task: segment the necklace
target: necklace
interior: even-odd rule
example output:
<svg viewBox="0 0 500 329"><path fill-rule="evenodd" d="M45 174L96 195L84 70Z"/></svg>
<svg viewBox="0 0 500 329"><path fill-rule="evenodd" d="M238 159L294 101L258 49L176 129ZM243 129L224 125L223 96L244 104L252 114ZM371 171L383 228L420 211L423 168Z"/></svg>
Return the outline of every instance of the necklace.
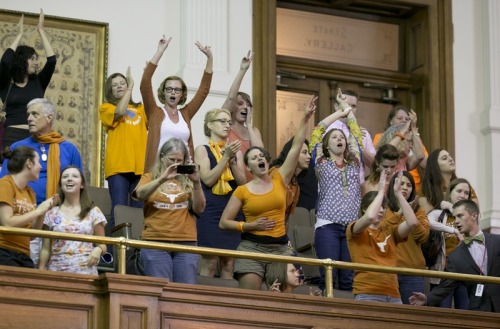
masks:
<svg viewBox="0 0 500 329"><path fill-rule="evenodd" d="M347 172L347 166L344 159L341 165L338 165L335 160L336 159L331 159L334 165L334 169L335 167L339 171L341 175L343 191L344 197L347 197L348 193L348 189Z"/></svg>
<svg viewBox="0 0 500 329"><path fill-rule="evenodd" d="M44 144L40 144L40 147L39 147L42 153L41 158L42 161L46 162L48 158L46 153L46 149Z"/></svg>

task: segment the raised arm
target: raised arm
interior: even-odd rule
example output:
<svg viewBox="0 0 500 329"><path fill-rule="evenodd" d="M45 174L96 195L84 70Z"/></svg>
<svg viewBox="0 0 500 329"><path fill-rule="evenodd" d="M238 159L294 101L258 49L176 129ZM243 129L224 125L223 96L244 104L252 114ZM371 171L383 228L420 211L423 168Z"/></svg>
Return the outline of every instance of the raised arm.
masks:
<svg viewBox="0 0 500 329"><path fill-rule="evenodd" d="M205 70L208 73L213 73L213 55L210 46L206 45L205 46L198 41L195 43L198 48L207 56L207 60Z"/></svg>
<svg viewBox="0 0 500 329"><path fill-rule="evenodd" d="M410 116L410 120L411 124L410 126L411 130L412 146L413 155L407 158L407 164L408 170L412 170L420 165L425 170L427 158L425 152L425 148L418 132L417 121L417 116L415 112L411 109Z"/></svg>
<svg viewBox="0 0 500 329"><path fill-rule="evenodd" d="M158 44L158 46L157 50L150 61L153 64L158 65L159 61L163 55L163 54L168 47L169 44L172 38L173 37L166 39L165 35L163 35Z"/></svg>
<svg viewBox="0 0 500 329"><path fill-rule="evenodd" d="M249 135L250 141L251 146L256 146L264 148L264 144L262 140L261 134L258 128L253 126L253 107L248 107L247 111L246 126L247 126Z"/></svg>
<svg viewBox="0 0 500 329"><path fill-rule="evenodd" d="M178 175L176 171L177 164L173 164L166 168L166 169L158 178L154 179L147 183L143 185L137 187L133 193L133 197L139 200L144 201L156 191L163 183L172 178Z"/></svg>
<svg viewBox="0 0 500 329"><path fill-rule="evenodd" d="M247 55L242 59L239 70L231 86L227 97L222 107L231 111L235 106L237 98L238 93L243 79L252 61L253 57L253 53L249 50Z"/></svg>
<svg viewBox="0 0 500 329"><path fill-rule="evenodd" d="M115 120L118 120L125 116L131 97L134 84L133 77L132 79L130 65L127 69L126 75L127 85L127 89L118 103L115 110L114 117Z"/></svg>
<svg viewBox="0 0 500 329"><path fill-rule="evenodd" d="M403 239L407 238L414 228L418 225L419 221L418 221L412 208L402 193L401 187L401 183L402 171L400 171L395 179L394 186L394 191L401 211L405 219L405 221L398 226L398 230L399 236Z"/></svg>
<svg viewBox="0 0 500 329"><path fill-rule="evenodd" d="M382 206L384 199L385 190L386 172L382 170L380 177L377 195L372 202L368 207L364 213L362 217L355 222L352 227L352 233L356 235L363 231L372 224L373 221L377 219L379 211Z"/></svg>
<svg viewBox="0 0 500 329"><path fill-rule="evenodd" d="M18 28L18 33L16 37L13 41L9 48L15 51L16 51L18 45L23 36L23 32L24 26L23 28L24 15L21 15L21 17L19 21L17 26Z"/></svg>
<svg viewBox="0 0 500 329"><path fill-rule="evenodd" d="M312 96L307 108L306 109L300 126L294 137L291 148L283 164L279 169L279 171L282 177L284 184L288 185L296 169L297 165L298 158L303 144L305 140L307 127L309 122L315 111L316 107L317 96Z"/></svg>
<svg viewBox="0 0 500 329"><path fill-rule="evenodd" d="M52 47L45 33L44 28L44 13L42 9L40 11L39 21L37 26L37 30L40 36L45 53L47 57L54 56L54 52Z"/></svg>

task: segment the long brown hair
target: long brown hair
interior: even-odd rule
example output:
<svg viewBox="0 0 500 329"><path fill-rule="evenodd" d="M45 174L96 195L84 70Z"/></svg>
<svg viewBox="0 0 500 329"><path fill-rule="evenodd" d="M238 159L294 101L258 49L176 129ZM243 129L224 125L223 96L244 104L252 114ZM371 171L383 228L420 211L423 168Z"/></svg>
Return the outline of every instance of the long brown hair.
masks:
<svg viewBox="0 0 500 329"><path fill-rule="evenodd" d="M60 204L64 203L65 198L65 194L62 190L62 178L65 171L69 169L73 168L77 169L80 175L82 182L82 188L80 191L80 204L81 210L78 216L80 219L84 219L91 210L91 209L95 207L94 203L91 199L87 190L86 186L87 186L85 177L81 169L73 165L69 165L62 170L59 180L58 189L57 193L58 193L60 200Z"/></svg>

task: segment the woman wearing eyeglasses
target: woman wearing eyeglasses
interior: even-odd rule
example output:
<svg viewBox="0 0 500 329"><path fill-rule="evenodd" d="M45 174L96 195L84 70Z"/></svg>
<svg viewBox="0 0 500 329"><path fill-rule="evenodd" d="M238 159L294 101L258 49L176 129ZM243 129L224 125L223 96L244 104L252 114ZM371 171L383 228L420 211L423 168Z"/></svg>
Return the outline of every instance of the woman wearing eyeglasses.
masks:
<svg viewBox="0 0 500 329"><path fill-rule="evenodd" d="M195 161L200 167L201 182L207 204L197 223L198 241L198 246L235 250L240 242L240 236L237 232L223 231L219 229L219 220L234 190L238 186L246 183L242 154L240 150L242 145L241 141L237 140L229 142L228 137L232 122L229 110L225 109L212 109L205 114L204 133L209 139L208 144L198 146L195 150ZM218 263L219 265L219 276L224 279L233 279L234 259L229 257L220 257L208 255L202 255L200 266L200 275L214 277ZM239 214L236 220L242 220L243 216Z"/></svg>
<svg viewBox="0 0 500 329"><path fill-rule="evenodd" d="M106 145L106 153L104 163L105 176L108 184L112 208L109 225L111 229L115 226L114 214L113 210L116 205L125 205L133 207L142 208L142 202L134 200L131 196L144 172L144 162L146 151L146 143L148 131L148 122L143 104L134 102L132 98L132 92L134 85L129 66L125 77L122 73L115 73L109 76L105 84L105 96L106 102L99 107L99 116L107 134Z"/></svg>
<svg viewBox="0 0 500 329"><path fill-rule="evenodd" d="M179 76L170 76L164 79L158 89L158 98L163 104L162 108L157 105L153 94L152 79L154 73L163 54L168 47L171 38L166 39L163 35L158 44L158 48L150 62L146 66L141 80L140 89L148 119L150 124L147 141L145 164L145 171L149 172L155 160L160 147L169 139L173 137L183 140L189 147L190 156L194 154L191 133L191 120L200 108L209 92L212 78L213 57L210 46L203 46L200 42L196 42L196 46L207 56L207 61L204 73L199 88L192 100L184 107L178 108L186 103L187 95L187 87L184 81Z"/></svg>

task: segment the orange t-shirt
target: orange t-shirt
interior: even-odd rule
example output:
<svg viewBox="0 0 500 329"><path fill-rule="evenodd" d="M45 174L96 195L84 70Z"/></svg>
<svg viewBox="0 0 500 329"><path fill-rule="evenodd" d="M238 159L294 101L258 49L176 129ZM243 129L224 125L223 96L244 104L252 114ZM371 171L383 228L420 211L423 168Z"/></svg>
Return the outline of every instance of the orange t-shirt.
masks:
<svg viewBox="0 0 500 329"><path fill-rule="evenodd" d="M0 204L4 203L13 208L13 215L16 216L25 214L36 209L36 199L34 191L28 186L24 189L20 189L15 183L10 175L7 175L0 179ZM0 234L0 248L2 248L16 251L30 256L30 236L6 235ZM31 228L31 222L30 224L23 226L23 228Z"/></svg>
<svg viewBox="0 0 500 329"><path fill-rule="evenodd" d="M396 250L397 244L403 241L400 237L398 231L398 225L392 225L385 221L383 221L378 229L367 228L356 235L352 233L352 230L354 222L349 225L346 231L348 247L352 262L367 264L397 267L397 257ZM353 286L353 294L387 295L396 298L400 298L397 274L360 271L355 271Z"/></svg>

